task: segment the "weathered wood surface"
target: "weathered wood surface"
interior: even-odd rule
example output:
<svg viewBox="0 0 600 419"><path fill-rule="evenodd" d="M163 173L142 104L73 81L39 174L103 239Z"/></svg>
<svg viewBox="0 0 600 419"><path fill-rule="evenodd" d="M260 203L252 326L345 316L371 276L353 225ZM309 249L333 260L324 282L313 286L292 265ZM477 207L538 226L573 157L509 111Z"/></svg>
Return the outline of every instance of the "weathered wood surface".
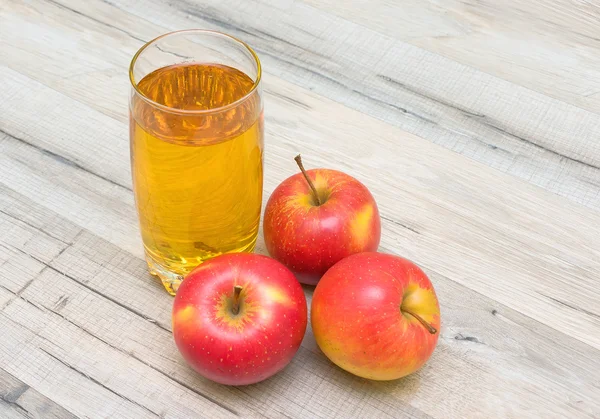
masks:
<svg viewBox="0 0 600 419"><path fill-rule="evenodd" d="M270 73L413 133L445 147L593 208L599 208L600 147L594 134L600 131L600 106L591 111L533 90L528 80L543 78L533 70L517 84L479 70L486 56L478 51L471 54L480 66L468 66L363 26L299 1L196 0L171 2L156 0L108 2L93 0L83 3L76 0L60 0L46 5L18 3L21 18L6 28L7 43L18 46L17 52L8 47L3 53L16 65L28 68L33 78L53 79L60 89L72 91L74 97L113 115L123 102L105 90L96 91L92 85L112 84L122 92L127 92L127 80L121 77L121 70L131 59L127 45L135 51L141 42L169 30L199 26L227 31L245 39L256 48ZM539 51L538 43L520 43L524 61L509 64L490 53L488 60L492 66L527 67L528 51ZM41 59L37 51L42 46L56 53L47 54L49 74L39 75L37 69L26 65L29 59ZM559 67L565 46L557 43L555 56L545 61L544 71L563 77ZM97 35L80 36L80 30L92 28L115 38L117 45L99 44ZM593 77L598 66L585 67L590 74L580 82L594 85L598 77ZM54 43L66 36L78 39L57 51ZM35 44L18 35L24 27L37 35ZM68 71L57 63L55 54L69 59ZM561 92L568 84L551 81L555 92ZM411 7L388 2L402 14ZM574 10L587 21L589 12L580 8ZM51 21L61 26L58 33L47 33L54 27ZM594 48L597 43L589 39L587 48ZM566 15L563 19L577 22L576 18ZM531 37L540 37L533 26ZM431 28L438 28L436 21L430 21Z"/></svg>
<svg viewBox="0 0 600 419"><path fill-rule="evenodd" d="M600 151L598 44L592 33L600 11L589 3L552 0L524 2L431 2L344 1L239 1L0 0L0 375L0 417L8 417L352 417L600 417ZM439 292L443 321L439 345L429 363L417 374L396 382L380 383L359 379L336 368L318 350L310 329L292 365L265 383L232 389L208 382L188 369L176 351L170 332L171 299L145 271L131 189L128 153L126 68L132 55L145 41L167 30L208 26L238 35L256 47L265 67L267 149L265 195L294 170L292 157L301 150L308 165L339 168L360 178L374 193L385 220L381 250L411 257L427 271Z"/></svg>

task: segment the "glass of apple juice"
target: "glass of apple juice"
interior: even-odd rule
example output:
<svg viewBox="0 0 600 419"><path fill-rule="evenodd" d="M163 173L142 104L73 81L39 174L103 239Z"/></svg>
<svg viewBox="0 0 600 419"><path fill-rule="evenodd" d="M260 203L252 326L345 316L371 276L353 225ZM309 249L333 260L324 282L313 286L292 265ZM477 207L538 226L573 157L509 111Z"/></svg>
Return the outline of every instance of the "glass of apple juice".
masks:
<svg viewBox="0 0 600 419"><path fill-rule="evenodd" d="M186 274L203 261L224 253L253 251L257 239L262 199L263 173L263 108L261 86L261 67L257 55L249 46L233 37L218 32L202 30L186 30L166 34L147 43L133 57L129 73L132 86L130 98L130 151L134 193L146 258L150 273L159 277L168 292L174 294Z"/></svg>

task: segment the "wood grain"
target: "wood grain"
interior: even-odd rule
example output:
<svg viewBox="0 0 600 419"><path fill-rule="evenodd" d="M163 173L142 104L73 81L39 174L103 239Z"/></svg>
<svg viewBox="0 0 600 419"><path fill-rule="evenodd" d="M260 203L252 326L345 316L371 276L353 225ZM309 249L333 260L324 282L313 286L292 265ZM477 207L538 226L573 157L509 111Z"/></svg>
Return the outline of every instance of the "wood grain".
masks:
<svg viewBox="0 0 600 419"><path fill-rule="evenodd" d="M399 28L382 30L372 13L348 13L340 3L329 2L330 8L298 1L191 1L168 3L153 1L56 0L23 2L6 0L0 8L0 84L4 96L0 104L0 395L0 416L27 417L42 413L63 417L376 417L600 417L600 240L599 149L596 140L600 118L588 104L572 99L577 86L565 93L543 80L526 83L523 76L538 77L540 69L496 74L483 65L471 67L447 45L441 51L413 42L438 27L441 32L465 18L464 8L450 19L426 1L411 13L425 23L401 30L422 32L406 40ZM290 367L266 382L242 388L227 388L204 380L187 367L174 348L170 330L171 299L145 271L131 189L128 154L126 66L141 42L169 29L193 26L213 27L238 35L256 46L268 71L264 78L267 141L265 199L279 182L296 171L292 157L301 151L308 167L326 166L352 173L369 187L377 199L383 219L382 251L402 254L420 264L431 277L441 301L443 322L439 345L429 363L415 375L390 383L371 382L349 375L328 362L317 347L310 329ZM500 39L504 26L485 14L494 7L477 1L471 8L490 28L487 39ZM557 31L555 37L571 43L574 35ZM565 67L554 65L550 80L563 74ZM510 33L527 33L519 20ZM528 9L543 12L539 0ZM557 23L558 16L549 11L546 19ZM486 54L475 48L471 58ZM261 237L257 251L266 252ZM542 31L536 21L531 32Z"/></svg>
<svg viewBox="0 0 600 419"><path fill-rule="evenodd" d="M73 414L61 407L10 374L2 369L0 369L0 416L7 419L14 418L31 418L66 419L77 418Z"/></svg>
<svg viewBox="0 0 600 419"><path fill-rule="evenodd" d="M139 2L108 3L98 0L82 3L72 0L58 0L51 3L11 3L10 16L15 25L0 31L2 38L9 46L4 53L10 65L26 74L114 116L128 90L127 80L117 77L141 42L168 30L194 26L220 29L244 38L258 50L268 72L390 123L473 159L593 208L600 208L600 150L594 136L600 129L600 115L549 97L348 21L300 2L283 2L276 8L270 3L229 1L225 2L193 1L169 3L148 0L139 8ZM50 71L42 73L24 64L33 57L40 59L36 50L45 47L52 49L52 38L75 37L82 28L99 32L46 57ZM80 64L89 60L88 71L78 69L65 80L59 63L61 59ZM53 36L38 36L35 43L15 35L23 25L46 33L56 31ZM112 86L120 94L107 93L105 86ZM109 63L98 63L99 57L106 57ZM101 44L96 41L106 35Z"/></svg>
<svg viewBox="0 0 600 419"><path fill-rule="evenodd" d="M303 0L306 3L382 33L415 45L525 87L596 113L600 112L600 42L597 29L600 22L600 9L597 3L589 1L567 0L536 0L525 3L515 0L497 2L488 0L466 1L462 0L438 1L424 1L412 0L397 2L386 0L365 1Z"/></svg>

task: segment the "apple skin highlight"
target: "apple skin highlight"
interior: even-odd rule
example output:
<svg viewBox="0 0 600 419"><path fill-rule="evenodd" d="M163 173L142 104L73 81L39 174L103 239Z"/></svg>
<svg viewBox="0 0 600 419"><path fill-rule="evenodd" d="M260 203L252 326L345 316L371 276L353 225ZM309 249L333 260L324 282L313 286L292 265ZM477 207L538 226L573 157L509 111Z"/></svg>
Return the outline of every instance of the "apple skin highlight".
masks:
<svg viewBox="0 0 600 419"><path fill-rule="evenodd" d="M311 324L317 344L328 358L341 368L358 376L375 380L394 380L415 372L429 359L436 346L440 331L440 311L437 296L429 279L420 268L407 259L382 253L361 253L349 257L334 265L323 277L314 291L311 308Z"/></svg>

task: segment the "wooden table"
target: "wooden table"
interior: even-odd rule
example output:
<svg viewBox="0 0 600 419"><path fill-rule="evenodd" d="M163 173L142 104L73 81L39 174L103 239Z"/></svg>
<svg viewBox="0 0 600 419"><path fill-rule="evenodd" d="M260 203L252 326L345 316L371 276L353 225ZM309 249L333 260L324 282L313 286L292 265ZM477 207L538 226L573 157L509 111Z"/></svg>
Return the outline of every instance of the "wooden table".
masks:
<svg viewBox="0 0 600 419"><path fill-rule="evenodd" d="M112 418L257 416L305 418L464 417L600 417L600 6L589 0L490 1L360 0L0 0L0 417L108 417ZM237 35L257 49L265 68L266 116L266 199L279 182L297 170L292 157L302 151L307 166L337 168L358 177L373 191L383 218L382 249L417 261L431 277L440 298L443 323L438 347L430 361L416 374L395 382L370 382L339 370L318 350L310 328L295 359L283 372L260 384L237 389L207 382L185 366L172 341L170 319L172 299L146 271L131 190L128 142L128 63L141 44L166 31L192 27L211 28Z"/></svg>

